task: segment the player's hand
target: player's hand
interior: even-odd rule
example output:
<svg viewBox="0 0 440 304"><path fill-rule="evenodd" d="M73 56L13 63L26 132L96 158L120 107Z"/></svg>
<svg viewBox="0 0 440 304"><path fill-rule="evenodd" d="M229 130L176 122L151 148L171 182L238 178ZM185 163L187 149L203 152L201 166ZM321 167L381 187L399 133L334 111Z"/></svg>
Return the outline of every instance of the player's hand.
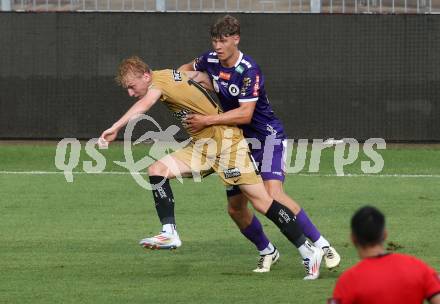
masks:
<svg viewBox="0 0 440 304"><path fill-rule="evenodd" d="M103 146L105 146L109 143L115 140L117 136L119 130L116 128L112 126L112 127L104 131L101 135L98 141L98 145Z"/></svg>
<svg viewBox="0 0 440 304"><path fill-rule="evenodd" d="M200 131L209 125L207 119L208 117L203 115L197 114L188 114L186 117L185 122L191 132L196 133Z"/></svg>

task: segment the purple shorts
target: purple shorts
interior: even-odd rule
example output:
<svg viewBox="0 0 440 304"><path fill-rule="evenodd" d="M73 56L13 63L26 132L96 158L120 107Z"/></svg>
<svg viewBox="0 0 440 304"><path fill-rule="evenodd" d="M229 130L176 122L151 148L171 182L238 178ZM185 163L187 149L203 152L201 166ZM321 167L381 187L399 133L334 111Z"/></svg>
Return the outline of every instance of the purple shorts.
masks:
<svg viewBox="0 0 440 304"><path fill-rule="evenodd" d="M283 139L272 139L268 138L265 142L261 142L261 149L252 149L252 145L250 145L251 154L256 164L260 174L263 180L279 180L284 182L285 178L286 152L285 154L286 146L286 141ZM233 185L235 186L228 187L226 191L228 197L236 195L242 193L237 185Z"/></svg>

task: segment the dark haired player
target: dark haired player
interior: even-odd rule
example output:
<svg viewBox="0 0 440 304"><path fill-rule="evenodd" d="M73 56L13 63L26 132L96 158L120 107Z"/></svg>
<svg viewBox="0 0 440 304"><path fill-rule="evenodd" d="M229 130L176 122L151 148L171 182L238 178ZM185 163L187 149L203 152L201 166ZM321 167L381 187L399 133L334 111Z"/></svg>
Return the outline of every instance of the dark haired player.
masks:
<svg viewBox="0 0 440 304"><path fill-rule="evenodd" d="M186 121L191 128L196 131L212 125L238 125L243 131L245 137L255 139L252 143L251 152L253 157L258 164L266 188L269 194L294 212L298 223L306 235L315 245L323 250L325 263L328 268L334 268L340 264L340 256L313 224L303 209L283 191L283 185L285 174L285 142L286 136L281 122L275 115L269 103L264 86L265 78L256 62L250 57L242 53L238 48L240 40L240 25L238 20L231 16L227 15L217 20L211 28L211 38L213 51L209 51L187 64L183 65L178 69L186 71L200 71L192 76L194 80L201 82L212 82L213 86L219 97L224 112L217 115L189 115ZM279 254L277 250L266 237L259 221L247 207L247 199L236 186L232 186L227 189L228 205L228 212L245 236L255 244L260 254L259 266L253 271L262 272L267 272Z"/></svg>
<svg viewBox="0 0 440 304"><path fill-rule="evenodd" d="M434 304L440 304L440 279L438 274L430 267L419 259L407 255L386 253L383 244L387 236L387 232L385 228L385 217L380 211L373 207L366 206L358 210L351 219L352 240L362 261L342 274L338 280L333 294L333 298L328 300L328 304L421 304L425 299Z"/></svg>

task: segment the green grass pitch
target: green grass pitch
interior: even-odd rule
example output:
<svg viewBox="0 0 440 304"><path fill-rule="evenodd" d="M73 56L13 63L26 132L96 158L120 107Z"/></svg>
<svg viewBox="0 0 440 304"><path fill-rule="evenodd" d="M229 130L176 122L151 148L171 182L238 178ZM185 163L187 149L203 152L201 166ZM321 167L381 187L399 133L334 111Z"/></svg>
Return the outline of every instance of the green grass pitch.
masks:
<svg viewBox="0 0 440 304"><path fill-rule="evenodd" d="M302 281L303 271L298 253L268 220L259 216L269 237L281 252L281 259L269 274L255 274L250 271L256 266L257 253L253 246L241 235L226 213L226 201L223 187L216 176L210 176L202 183L195 183L187 180L182 184L173 181L173 189L176 200L176 216L183 246L176 251L149 251L136 245L141 238L157 233L160 228L150 193L138 186L130 175L100 175L82 174L74 175L74 183L67 183L62 174L10 174L16 171L57 171L54 164L55 144L10 144L0 143L0 303L324 303L331 294L335 281L341 272L357 262L356 252L349 242L349 221L352 214L360 205L373 204L386 213L391 246L401 252L417 255L440 271L439 238L440 222L440 149L435 146L394 146L380 152L386 162L382 174L424 175L420 176L369 176L341 177L333 176L333 150L323 150L319 175L289 175L285 185L286 191L302 205L321 231L339 251L342 257L341 267L333 273L323 268L321 278L316 281ZM117 144L104 151L108 171L125 171L114 164L112 160L123 160L121 145ZM359 161L366 158L362 154L359 160L345 168L346 173L361 174ZM141 146L135 151L138 157L146 151ZM81 160L91 160L83 153ZM83 170L81 165L75 171Z"/></svg>

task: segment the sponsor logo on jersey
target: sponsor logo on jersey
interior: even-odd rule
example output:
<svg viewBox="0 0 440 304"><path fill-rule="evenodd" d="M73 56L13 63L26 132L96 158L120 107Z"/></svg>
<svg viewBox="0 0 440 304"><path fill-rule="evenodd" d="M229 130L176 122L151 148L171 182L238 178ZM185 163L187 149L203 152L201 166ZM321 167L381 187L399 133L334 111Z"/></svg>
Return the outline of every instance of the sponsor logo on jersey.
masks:
<svg viewBox="0 0 440 304"><path fill-rule="evenodd" d="M171 72L173 73L173 77L175 81L182 81L182 76L180 71L174 70Z"/></svg>
<svg viewBox="0 0 440 304"><path fill-rule="evenodd" d="M201 60L202 62L202 57L198 57L194 59L194 65L197 66L198 65Z"/></svg>
<svg viewBox="0 0 440 304"><path fill-rule="evenodd" d="M174 117L181 121L183 123L185 120L187 115L193 112L189 111L191 110L184 109L182 110L181 110L177 112L173 112L172 115Z"/></svg>
<svg viewBox="0 0 440 304"><path fill-rule="evenodd" d="M230 80L231 75L232 74L221 71L219 75L219 78L226 80Z"/></svg>
<svg viewBox="0 0 440 304"><path fill-rule="evenodd" d="M229 87L229 89L228 89L230 94L233 96L238 96L240 92L240 90L237 85L233 84L232 83Z"/></svg>
<svg viewBox="0 0 440 304"><path fill-rule="evenodd" d="M243 58L241 62L245 64L248 68L251 68L252 66L249 62L244 59Z"/></svg>
<svg viewBox="0 0 440 304"><path fill-rule="evenodd" d="M251 84L251 78L247 77L246 76L243 80L243 84L241 90L241 92L240 92L242 96L246 96L246 91L247 91Z"/></svg>
<svg viewBox="0 0 440 304"><path fill-rule="evenodd" d="M225 169L224 174L226 179L233 178L241 176L241 173L239 169L237 168L230 168L226 170Z"/></svg>
<svg viewBox="0 0 440 304"><path fill-rule="evenodd" d="M212 58L208 58L207 61L207 62L214 63L219 63L219 59Z"/></svg>
<svg viewBox="0 0 440 304"><path fill-rule="evenodd" d="M259 82L260 78L258 74L257 73L255 83L253 89L253 96L256 96L254 97L258 96L259 92Z"/></svg>
<svg viewBox="0 0 440 304"><path fill-rule="evenodd" d="M238 65L235 70L237 72L240 74L241 74L245 71L244 70L243 66L239 65Z"/></svg>
<svg viewBox="0 0 440 304"><path fill-rule="evenodd" d="M221 81L220 84L225 87L228 87L228 83L227 83L223 81Z"/></svg>

